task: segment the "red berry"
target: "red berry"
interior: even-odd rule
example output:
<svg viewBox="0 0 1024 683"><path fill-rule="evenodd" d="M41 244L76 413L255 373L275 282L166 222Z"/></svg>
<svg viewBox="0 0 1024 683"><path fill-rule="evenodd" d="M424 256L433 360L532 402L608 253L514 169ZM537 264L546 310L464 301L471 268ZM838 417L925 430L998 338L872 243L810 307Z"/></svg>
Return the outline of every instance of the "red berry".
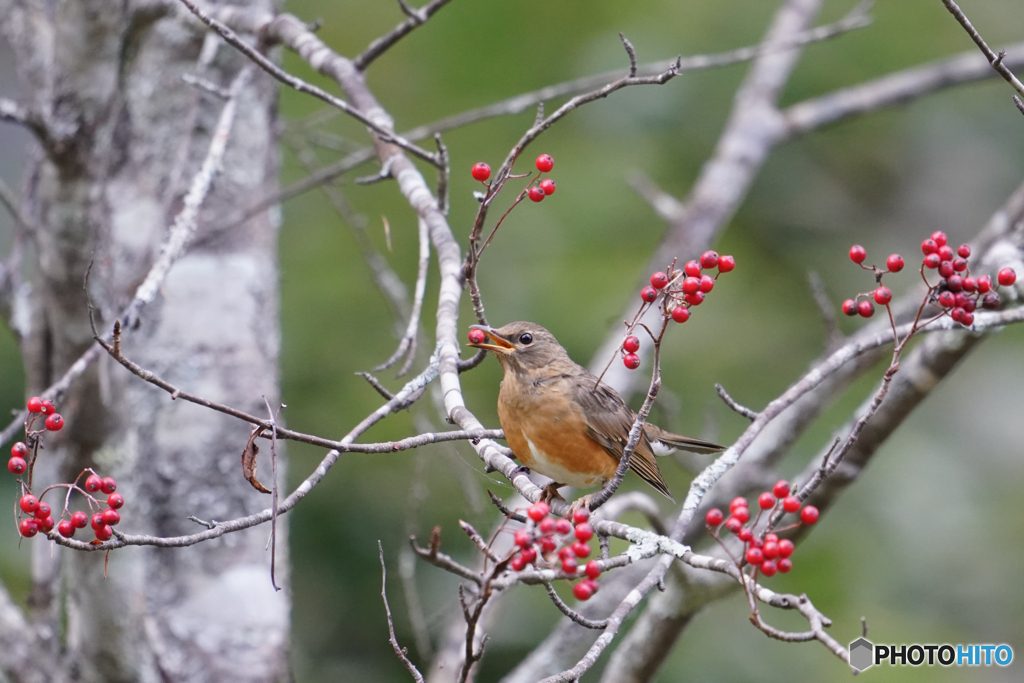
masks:
<svg viewBox="0 0 1024 683"><path fill-rule="evenodd" d="M596 560L590 560L585 567L585 572L588 578L595 580L599 577L602 572L601 568Z"/></svg>
<svg viewBox="0 0 1024 683"><path fill-rule="evenodd" d="M99 492L102 484L102 480L97 474L92 474L87 477L84 485L86 490L91 493Z"/></svg>
<svg viewBox="0 0 1024 683"><path fill-rule="evenodd" d="M719 261L718 268L721 273L732 271L735 267L735 260L733 256L729 255L725 255L720 257Z"/></svg>
<svg viewBox="0 0 1024 683"><path fill-rule="evenodd" d="M764 560L764 556L761 548L751 547L746 551L745 558L748 563L756 565L761 564Z"/></svg>
<svg viewBox="0 0 1024 683"><path fill-rule="evenodd" d="M725 526L728 531L735 534L741 530L743 523L738 519L734 516L730 516L725 522Z"/></svg>
<svg viewBox="0 0 1024 683"><path fill-rule="evenodd" d="M964 310L958 307L953 309L950 313L951 318L956 322L961 322Z"/></svg>
<svg viewBox="0 0 1024 683"><path fill-rule="evenodd" d="M765 535L764 540L765 543L772 542L778 543L779 539L776 533L769 533Z"/></svg>
<svg viewBox="0 0 1024 683"><path fill-rule="evenodd" d="M524 529L518 529L514 535L514 541L517 546L524 547L529 546L532 542L532 535Z"/></svg>
<svg viewBox="0 0 1024 683"><path fill-rule="evenodd" d="M941 277L947 278L953 275L955 271L952 262L942 262L938 268L938 272Z"/></svg>
<svg viewBox="0 0 1024 683"><path fill-rule="evenodd" d="M37 518L37 522L39 530L44 533L48 533L54 529L55 522L51 515L44 518Z"/></svg>
<svg viewBox="0 0 1024 683"><path fill-rule="evenodd" d="M589 544L581 541L577 541L572 544L572 552L579 558L584 558L590 555L591 551Z"/></svg>
<svg viewBox="0 0 1024 683"><path fill-rule="evenodd" d="M543 154L538 156L535 163L538 170L542 172L548 172L552 171L554 160L549 154Z"/></svg>
<svg viewBox="0 0 1024 683"><path fill-rule="evenodd" d="M771 508L775 506L776 501L775 497L769 492L765 492L760 495L758 499L758 503L760 508L766 510Z"/></svg>
<svg viewBox="0 0 1024 683"><path fill-rule="evenodd" d="M955 275L948 277L946 282L948 289L953 292L959 292L962 288L963 278L958 275Z"/></svg>
<svg viewBox="0 0 1024 683"><path fill-rule="evenodd" d="M977 280L974 278L969 276L964 278L963 283L963 287L964 291L974 293L977 289Z"/></svg>
<svg viewBox="0 0 1024 683"><path fill-rule="evenodd" d="M960 322L965 326L970 327L974 321L974 317L972 313L966 311L962 314Z"/></svg>
<svg viewBox="0 0 1024 683"><path fill-rule="evenodd" d="M778 561L777 568L780 573L788 573L792 568L792 563L790 559L785 558Z"/></svg>
<svg viewBox="0 0 1024 683"><path fill-rule="evenodd" d="M783 558L787 558L792 555L795 549L793 542L788 539L783 539L778 542L779 556Z"/></svg>
<svg viewBox="0 0 1024 683"><path fill-rule="evenodd" d="M858 309L857 302L851 299L848 299L843 302L842 306L842 310L846 315L850 316L854 316L858 314Z"/></svg>
<svg viewBox="0 0 1024 683"><path fill-rule="evenodd" d="M858 311L861 316L865 318L869 318L873 316L874 312L874 308L870 301L865 300L858 303Z"/></svg>
<svg viewBox="0 0 1024 683"><path fill-rule="evenodd" d="M777 566L774 560L765 560L761 565L760 570L763 575L767 577L773 576L777 571Z"/></svg>
<svg viewBox="0 0 1024 683"><path fill-rule="evenodd" d="M989 310L994 310L999 308L1000 304L1000 298L997 292L993 292L986 293L982 301L982 307Z"/></svg>
<svg viewBox="0 0 1024 683"><path fill-rule="evenodd" d="M11 452L12 456L23 457L27 455L28 451L27 445L19 441L12 445Z"/></svg>
<svg viewBox="0 0 1024 683"><path fill-rule="evenodd" d="M739 520L741 524L745 524L750 518L749 508L744 507L740 507L733 511L732 516Z"/></svg>
<svg viewBox="0 0 1024 683"><path fill-rule="evenodd" d="M590 510L585 507L578 507L573 513L573 520L572 520L574 524L580 524L588 521L590 517Z"/></svg>
<svg viewBox="0 0 1024 683"><path fill-rule="evenodd" d="M74 535L75 527L70 520L62 520L58 525L58 533L62 536L66 538L70 538Z"/></svg>
<svg viewBox="0 0 1024 683"><path fill-rule="evenodd" d="M592 526L585 522L576 525L575 530L575 536L578 541L585 542L590 540L594 534Z"/></svg>
<svg viewBox="0 0 1024 683"><path fill-rule="evenodd" d="M887 268L891 273L899 272L904 268L905 264L904 259L898 254L893 254L888 257L886 264Z"/></svg>
<svg viewBox="0 0 1024 683"><path fill-rule="evenodd" d="M954 258L954 253L951 247L947 246L940 246L937 252L939 256L941 261L950 261Z"/></svg>
<svg viewBox="0 0 1024 683"><path fill-rule="evenodd" d="M629 353L634 353L638 351L640 347L640 340L635 336L628 336L623 343L622 348Z"/></svg>
<svg viewBox="0 0 1024 683"><path fill-rule="evenodd" d="M655 301L658 295L658 291L654 287L650 286L645 286L641 291L641 297L644 301L649 303Z"/></svg>
<svg viewBox="0 0 1024 683"><path fill-rule="evenodd" d="M688 277L683 280L682 287L683 293L689 295L700 291L701 287L701 279L697 277Z"/></svg>
<svg viewBox="0 0 1024 683"><path fill-rule="evenodd" d="M955 304L955 297L952 292L944 291L939 294L938 300L939 304L945 308L952 308Z"/></svg>
<svg viewBox="0 0 1024 683"><path fill-rule="evenodd" d="M816 507L808 505L803 508L800 513L801 520L804 524L813 525L818 520L819 512Z"/></svg>
<svg viewBox="0 0 1024 683"><path fill-rule="evenodd" d="M51 515L51 509L50 505L40 500L33 512L33 516L41 520Z"/></svg>
<svg viewBox="0 0 1024 683"><path fill-rule="evenodd" d="M715 282L713 278L705 274L701 276L700 281L700 292L705 293L705 294L709 292L713 289Z"/></svg>
<svg viewBox="0 0 1024 683"><path fill-rule="evenodd" d="M539 529L542 534L549 534L554 532L556 525L555 520L549 517L545 517L539 524ZM112 501L113 496L108 499L108 505L113 508L120 508L123 504L123 498L116 507Z"/></svg>
<svg viewBox="0 0 1024 683"><path fill-rule="evenodd" d="M675 322L679 323L683 323L687 321L690 317L690 313L688 308L681 306L677 306L672 310L671 316Z"/></svg>
<svg viewBox="0 0 1024 683"><path fill-rule="evenodd" d="M773 487L772 492L775 497L782 499L788 496L791 488L789 482L780 479Z"/></svg>
<svg viewBox="0 0 1024 683"><path fill-rule="evenodd" d="M72 524L77 528L83 528L88 525L89 521L89 517L86 512L81 511L77 511L72 514L71 519Z"/></svg>
<svg viewBox="0 0 1024 683"><path fill-rule="evenodd" d="M935 242L937 246L943 246L947 244L947 237L945 233L941 231L936 231L931 235L931 239Z"/></svg>
<svg viewBox="0 0 1024 683"><path fill-rule="evenodd" d="M861 264L866 258L866 251L861 245L853 245L849 251L849 257L854 263Z"/></svg>
<svg viewBox="0 0 1024 683"><path fill-rule="evenodd" d="M525 568L526 564L525 560L521 554L517 554L512 557L510 562L510 566L513 571L521 571Z"/></svg>
<svg viewBox="0 0 1024 683"><path fill-rule="evenodd" d="M709 269L717 267L719 263L719 256L717 252L713 251L705 251L700 258L700 265L704 268Z"/></svg>
<svg viewBox="0 0 1024 683"><path fill-rule="evenodd" d="M556 185L554 181L550 179L543 179L539 184L540 189L547 195L551 195L555 193L556 189Z"/></svg>
<svg viewBox="0 0 1024 683"><path fill-rule="evenodd" d="M36 497L30 494L23 495L19 502L20 509L24 512L30 514L34 512L38 507L39 503Z"/></svg>
<svg viewBox="0 0 1024 683"><path fill-rule="evenodd" d="M684 296L685 301L690 304L690 307L700 305L704 300L705 296L703 292L698 291L692 294L688 294Z"/></svg>
<svg viewBox="0 0 1024 683"><path fill-rule="evenodd" d="M555 522L555 529L558 534L562 535L566 535L572 532L572 524L568 520L564 519L560 519Z"/></svg>
<svg viewBox="0 0 1024 683"><path fill-rule="evenodd" d="M45 423L46 429L50 431L60 431L64 425L64 420L61 415L57 413L53 413L46 418Z"/></svg>
<svg viewBox="0 0 1024 683"><path fill-rule="evenodd" d="M541 548L544 553L550 553L555 551L558 546L557 541L553 537L549 536L544 536L541 540Z"/></svg>
<svg viewBox="0 0 1024 683"><path fill-rule="evenodd" d="M710 526L714 526L716 527L723 522L724 518L722 511L716 508L713 508L706 513L706 523Z"/></svg>
<svg viewBox="0 0 1024 683"><path fill-rule="evenodd" d="M563 559L561 565L562 571L567 574L574 575L578 572L578 564L574 555ZM568 548L570 556L572 552L570 548Z"/></svg>
<svg viewBox="0 0 1024 683"><path fill-rule="evenodd" d="M958 258L951 261L955 272L963 272L967 267L967 260L960 258Z"/></svg>
<svg viewBox="0 0 1024 683"><path fill-rule="evenodd" d="M659 271L652 274L650 278L651 286L659 290L665 287L669 281L669 277L663 272Z"/></svg>
<svg viewBox="0 0 1024 683"><path fill-rule="evenodd" d="M564 561L571 558L575 561L575 556L572 550L571 546L565 546L560 548L558 552L558 556L560 560Z"/></svg>
<svg viewBox="0 0 1024 683"><path fill-rule="evenodd" d="M591 598L593 594L592 586L588 582L584 581L576 584L573 588L573 593L576 598L581 601L585 601Z"/></svg>
<svg viewBox="0 0 1024 683"><path fill-rule="evenodd" d="M884 286L879 286L874 292L873 297L876 303L880 305L886 305L892 300L892 293L890 289Z"/></svg>
<svg viewBox="0 0 1024 683"><path fill-rule="evenodd" d="M97 512L93 513L90 519L90 524L94 530L99 528L104 525L103 520L103 512Z"/></svg>
<svg viewBox="0 0 1024 683"><path fill-rule="evenodd" d="M974 299L967 298L964 302L962 307L966 313L972 313L976 308L976 304Z"/></svg>
<svg viewBox="0 0 1024 683"><path fill-rule="evenodd" d="M978 292L984 294L992 290L992 282L990 276L982 276L977 279L977 286Z"/></svg>
<svg viewBox="0 0 1024 683"><path fill-rule="evenodd" d="M527 194L530 200L534 202L540 202L547 196L541 188L535 186L531 186L528 190Z"/></svg>
<svg viewBox="0 0 1024 683"><path fill-rule="evenodd" d="M27 402L27 410L31 413L41 413L43 400L39 397L31 397Z"/></svg>
<svg viewBox="0 0 1024 683"><path fill-rule="evenodd" d="M699 278L701 274L701 266L696 262L698 261L688 261L684 267L684 272L686 276L691 277Z"/></svg>
<svg viewBox="0 0 1024 683"><path fill-rule="evenodd" d="M750 542L753 538L753 533L749 527L742 527L736 535L741 541L746 542Z"/></svg>
<svg viewBox="0 0 1024 683"><path fill-rule="evenodd" d="M43 400L40 407L40 412L47 415L55 413L55 408L53 403L49 400Z"/></svg>
<svg viewBox="0 0 1024 683"><path fill-rule="evenodd" d="M11 473L17 475L23 474L27 469L27 462L22 458L18 456L14 456L9 459L8 468Z"/></svg>
<svg viewBox="0 0 1024 683"><path fill-rule="evenodd" d="M790 513L795 512L799 509L800 505L799 499L791 495L784 498L783 503L783 508L786 512Z"/></svg>
<svg viewBox="0 0 1024 683"><path fill-rule="evenodd" d="M627 353L623 358L624 365L629 369L633 370L638 368L641 364L641 360L639 356L633 353Z"/></svg>
<svg viewBox="0 0 1024 683"><path fill-rule="evenodd" d="M550 508L548 504L542 501L539 501L530 506L527 511L527 514L530 519L536 522L540 521L549 514Z"/></svg>
<svg viewBox="0 0 1024 683"><path fill-rule="evenodd" d="M762 551L766 559L774 559L779 556L779 546L777 542L766 540L762 548Z"/></svg>
<svg viewBox="0 0 1024 683"><path fill-rule="evenodd" d="M107 525L102 525L95 529L95 535L100 541L104 541L108 540L112 537L113 533L111 528Z"/></svg>
<svg viewBox="0 0 1024 683"><path fill-rule="evenodd" d="M935 240L929 239L925 239L921 244L921 249L923 254L928 255L938 252L939 247Z"/></svg>
<svg viewBox="0 0 1024 683"><path fill-rule="evenodd" d="M969 258L971 254L971 250L970 246L966 244L962 244L957 248L957 253L960 257L965 259Z"/></svg>
<svg viewBox="0 0 1024 683"><path fill-rule="evenodd" d="M478 162L472 167L471 174L474 179L481 182L485 181L490 177L491 169L487 163L483 162Z"/></svg>
<svg viewBox="0 0 1024 683"><path fill-rule="evenodd" d="M1014 284L1016 280L1016 272L1011 268L1007 267L1000 270L997 275L997 281L1002 286L1010 286Z"/></svg>
<svg viewBox="0 0 1024 683"><path fill-rule="evenodd" d="M528 564L532 563L537 557L537 550L531 546L529 547L523 548L520 554L524 562ZM106 522L109 514L117 515L116 511L110 510L104 512L104 518ZM108 524L113 524L113 522L108 522ZM120 519L118 514L118 521Z"/></svg>
<svg viewBox="0 0 1024 683"><path fill-rule="evenodd" d="M486 335L482 330L473 328L469 331L468 336L469 342L473 344L479 344L484 343L486 339Z"/></svg>
<svg viewBox="0 0 1024 683"><path fill-rule="evenodd" d="M101 488L102 492L107 494L111 494L115 492L117 487L117 484L115 479L111 477L106 477L101 480Z"/></svg>
<svg viewBox="0 0 1024 683"><path fill-rule="evenodd" d="M765 542L761 538L753 537L750 542L752 547L761 548Z"/></svg>
<svg viewBox="0 0 1024 683"><path fill-rule="evenodd" d="M747 501L744 497L738 496L731 501L730 506L730 512L734 512L736 508L744 507L744 508L748 507Z"/></svg>
<svg viewBox="0 0 1024 683"><path fill-rule="evenodd" d="M19 525L19 532L23 537L30 538L36 535L38 531L38 525L37 520L28 518L22 519Z"/></svg>
<svg viewBox="0 0 1024 683"><path fill-rule="evenodd" d="M926 267L932 269L939 268L941 261L938 254L932 253L925 256L923 262Z"/></svg>

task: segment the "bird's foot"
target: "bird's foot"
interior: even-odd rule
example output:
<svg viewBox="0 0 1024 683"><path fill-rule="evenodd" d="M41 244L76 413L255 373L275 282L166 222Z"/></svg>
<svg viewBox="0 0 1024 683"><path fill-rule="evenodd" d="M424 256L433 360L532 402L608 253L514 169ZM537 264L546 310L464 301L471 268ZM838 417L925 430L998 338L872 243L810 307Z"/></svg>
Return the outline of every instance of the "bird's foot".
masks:
<svg viewBox="0 0 1024 683"><path fill-rule="evenodd" d="M570 517L573 517L577 509L585 508L589 511L591 502L594 494L588 494L574 501L570 505Z"/></svg>
<svg viewBox="0 0 1024 683"><path fill-rule="evenodd" d="M564 500L557 490L557 489L565 485L555 482L551 482L542 489L540 500L541 501L548 503L556 499L565 501Z"/></svg>

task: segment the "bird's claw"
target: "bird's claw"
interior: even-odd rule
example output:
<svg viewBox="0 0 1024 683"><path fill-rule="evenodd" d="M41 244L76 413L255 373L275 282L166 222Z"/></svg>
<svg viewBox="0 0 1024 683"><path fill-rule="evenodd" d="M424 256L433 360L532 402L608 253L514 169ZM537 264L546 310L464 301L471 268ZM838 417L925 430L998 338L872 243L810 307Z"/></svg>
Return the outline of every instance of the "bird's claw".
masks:
<svg viewBox="0 0 1024 683"><path fill-rule="evenodd" d="M572 517L578 509L585 508L589 510L593 495L592 494L588 494L574 501L570 505L570 517Z"/></svg>

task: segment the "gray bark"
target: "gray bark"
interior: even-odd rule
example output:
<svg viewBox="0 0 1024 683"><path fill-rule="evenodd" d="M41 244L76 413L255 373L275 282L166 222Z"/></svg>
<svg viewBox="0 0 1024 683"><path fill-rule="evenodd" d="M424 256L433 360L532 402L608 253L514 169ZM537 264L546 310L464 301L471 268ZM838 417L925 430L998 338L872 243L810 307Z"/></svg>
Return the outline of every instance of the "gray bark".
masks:
<svg viewBox="0 0 1024 683"><path fill-rule="evenodd" d="M0 0L0 23L33 96L29 104L44 116L52 133L30 168L22 208L33 224L31 316L22 341L29 395L43 390L92 344L88 303L105 331L144 277L203 157L223 101L180 80L191 72L225 87L246 61L233 50L217 46L169 5L145 2ZM59 664L41 679L42 662L0 654L0 671L12 680L117 681L273 681L286 679L290 596L272 589L266 526L184 549L130 548L111 553L107 567L102 553L74 553L38 537L23 545L33 552L33 589L29 615L39 655ZM181 387L253 413L265 413L263 398L279 404L277 360L279 343L275 218L270 211L231 231L203 239L212 218L276 189L275 86L261 74L245 88L220 175L203 207L196 245L173 266L156 301L142 312L139 328L125 332L123 349L129 357ZM137 534L178 535L200 530L186 517L221 520L252 514L270 504L240 476L240 456L249 428L237 420L171 399L104 356L78 380L57 406L68 422L62 433L48 436L33 490L55 481L72 481L86 466L117 479L126 501L120 528ZM283 519L277 545L277 583L287 587L287 546ZM62 500L46 498L58 513Z"/></svg>

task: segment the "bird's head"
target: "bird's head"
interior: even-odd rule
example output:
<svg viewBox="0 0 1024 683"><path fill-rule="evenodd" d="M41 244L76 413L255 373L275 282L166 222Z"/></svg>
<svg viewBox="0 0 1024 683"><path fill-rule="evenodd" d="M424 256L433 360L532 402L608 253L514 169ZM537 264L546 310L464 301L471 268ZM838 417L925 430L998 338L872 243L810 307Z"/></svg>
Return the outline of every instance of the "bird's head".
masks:
<svg viewBox="0 0 1024 683"><path fill-rule="evenodd" d="M549 331L537 324L528 322L513 322L499 328L493 328L481 325L472 325L469 346L488 350L496 356L505 370L521 371L543 368L563 362L571 362L566 352Z"/></svg>

